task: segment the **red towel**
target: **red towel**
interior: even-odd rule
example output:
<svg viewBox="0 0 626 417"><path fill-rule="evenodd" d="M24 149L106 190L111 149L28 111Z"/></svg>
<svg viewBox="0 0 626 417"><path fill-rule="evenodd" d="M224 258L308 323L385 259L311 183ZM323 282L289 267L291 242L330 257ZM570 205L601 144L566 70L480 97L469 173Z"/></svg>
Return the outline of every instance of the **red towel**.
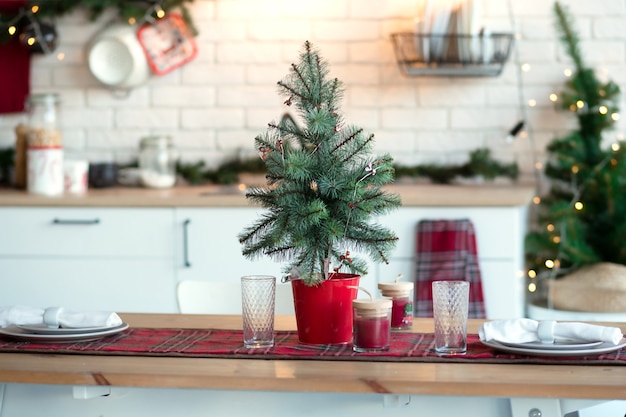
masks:
<svg viewBox="0 0 626 417"><path fill-rule="evenodd" d="M5 113L10 113L23 112L25 107L25 103L30 91L30 52L27 47L22 44L16 34L7 43L0 43L0 92L0 114ZM27 0L2 0L0 3L0 13L13 13L21 7L26 5Z"/></svg>
<svg viewBox="0 0 626 417"><path fill-rule="evenodd" d="M416 264L415 304L414 309L416 317L432 317L432 282L438 280L462 280L470 283L469 307L469 318L486 318L485 309L474 227L470 220L466 219L456 220L422 220L417 225Z"/></svg>

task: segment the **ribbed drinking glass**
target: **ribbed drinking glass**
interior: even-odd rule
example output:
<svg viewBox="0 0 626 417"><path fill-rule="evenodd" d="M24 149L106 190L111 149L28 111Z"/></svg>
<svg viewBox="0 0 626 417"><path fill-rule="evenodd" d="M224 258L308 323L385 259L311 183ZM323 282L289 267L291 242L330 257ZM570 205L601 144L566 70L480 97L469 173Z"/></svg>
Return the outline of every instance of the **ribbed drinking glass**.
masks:
<svg viewBox="0 0 626 417"><path fill-rule="evenodd" d="M438 354L466 354L466 349L467 325L469 297L469 283L465 281L436 281L432 283L433 309L433 314L435 325L435 349Z"/></svg>
<svg viewBox="0 0 626 417"><path fill-rule="evenodd" d="M274 346L275 291L276 281L275 276L259 275L241 276L242 298L243 336L245 348L265 348Z"/></svg>

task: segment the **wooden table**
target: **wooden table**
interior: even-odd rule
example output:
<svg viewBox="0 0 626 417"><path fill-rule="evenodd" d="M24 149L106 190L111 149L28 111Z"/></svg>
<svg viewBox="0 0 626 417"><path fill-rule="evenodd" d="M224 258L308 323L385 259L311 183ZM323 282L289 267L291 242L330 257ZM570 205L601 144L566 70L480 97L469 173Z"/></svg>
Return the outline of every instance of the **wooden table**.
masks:
<svg viewBox="0 0 626 417"><path fill-rule="evenodd" d="M61 384L87 386L107 386L244 390L351 393L374 393L396 395L424 395L468 396L547 399L626 399L626 366L523 365L497 364L358 362L286 360L190 358L72 355L37 354L16 353L12 354L0 354L0 383ZM134 327L217 328L232 329L241 328L241 318L237 316L221 316L158 314L121 314L124 320ZM276 330L295 329L295 318L278 316L276 320ZM432 319L415 319L414 331L433 332ZM469 331L475 333L481 321L470 320Z"/></svg>

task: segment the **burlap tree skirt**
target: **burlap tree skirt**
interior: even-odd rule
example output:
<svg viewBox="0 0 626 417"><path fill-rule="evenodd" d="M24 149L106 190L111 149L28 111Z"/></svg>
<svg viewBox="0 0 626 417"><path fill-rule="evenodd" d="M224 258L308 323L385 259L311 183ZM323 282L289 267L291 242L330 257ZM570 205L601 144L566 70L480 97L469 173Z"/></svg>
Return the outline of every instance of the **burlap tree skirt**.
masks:
<svg viewBox="0 0 626 417"><path fill-rule="evenodd" d="M590 312L626 312L626 265L605 262L583 267L561 279L549 281L549 294L554 308L564 310Z"/></svg>

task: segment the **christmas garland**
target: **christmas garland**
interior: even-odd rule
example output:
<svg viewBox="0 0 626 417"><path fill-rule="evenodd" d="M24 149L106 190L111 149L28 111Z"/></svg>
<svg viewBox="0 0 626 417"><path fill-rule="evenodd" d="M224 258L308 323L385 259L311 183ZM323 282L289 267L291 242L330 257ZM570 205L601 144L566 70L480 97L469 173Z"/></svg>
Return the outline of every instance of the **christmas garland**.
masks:
<svg viewBox="0 0 626 417"><path fill-rule="evenodd" d="M411 167L395 165L396 178L408 177L415 178L425 177L438 184L449 184L459 177L471 178L481 177L487 180L492 180L499 176L504 176L516 181L518 174L518 168L516 163L503 164L496 161L491 158L489 149L484 148L473 151L470 155L470 160L466 163L452 166L430 165L415 166ZM177 174L183 178L191 185L198 185L209 183L227 185L237 183L240 175L245 173L256 174L265 174L265 167L261 158L252 158L246 160L234 159L226 162L215 169L206 169L204 161L189 163L177 162ZM10 185L10 173L13 168L14 149L10 148L0 149L0 185ZM137 167L139 163L135 161L122 167Z"/></svg>
<svg viewBox="0 0 626 417"><path fill-rule="evenodd" d="M417 178L422 177L429 178L433 183L442 184L449 184L459 177L471 178L481 177L487 180L492 180L499 176L504 176L516 181L519 174L517 163L505 164L492 159L490 150L486 148L481 148L470 153L470 160L463 164L448 166L432 164L421 165L410 167L393 164L396 178L405 177ZM237 182L240 173L265 173L265 165L259 157L254 159L244 160L235 159L227 162L214 170L205 169L203 161L185 164L179 162L177 166L178 173L192 185L210 182L218 184L231 184ZM282 116L279 126L290 125L296 132L300 130L298 124L288 112Z"/></svg>
<svg viewBox="0 0 626 417"><path fill-rule="evenodd" d="M413 166L394 165L396 178L408 177L413 178L427 178L435 184L449 184L459 177L470 178L481 177L487 180L492 180L501 175L516 181L519 173L517 163L506 164L493 160L488 148L481 148L470 153L470 160L464 164L442 166L444 165L429 164ZM265 173L265 167L260 157L246 160L235 159L228 161L215 169L206 169L203 161L192 163L177 163L177 173L192 185L197 185L209 182L217 184L232 184L237 182L241 173Z"/></svg>
<svg viewBox="0 0 626 417"><path fill-rule="evenodd" d="M179 9L183 19L194 36L198 33L190 14L185 4L194 0L44 0L31 0L24 3L23 7L11 8L4 6L0 9L0 43L5 43L16 36L33 52L48 53L52 51L56 45L56 29L51 21L55 18L72 12L79 8L87 11L91 21L95 20L109 9L116 9L120 18L127 21L131 24L141 24L161 18L174 8Z"/></svg>

